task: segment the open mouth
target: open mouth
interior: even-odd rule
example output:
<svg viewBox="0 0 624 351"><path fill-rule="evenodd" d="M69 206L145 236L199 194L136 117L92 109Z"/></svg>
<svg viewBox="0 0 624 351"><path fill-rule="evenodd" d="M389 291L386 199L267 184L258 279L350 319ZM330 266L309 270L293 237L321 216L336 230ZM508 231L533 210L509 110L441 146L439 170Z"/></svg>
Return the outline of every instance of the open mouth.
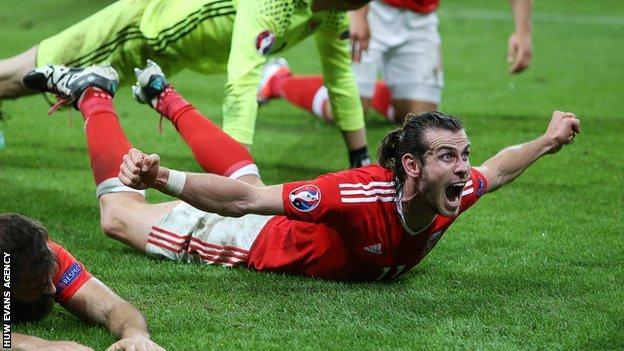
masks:
<svg viewBox="0 0 624 351"><path fill-rule="evenodd" d="M463 190L466 183L466 182L462 181L461 182L457 182L453 183L446 187L445 193L447 198L449 202L452 206L456 206L459 205L461 194Z"/></svg>

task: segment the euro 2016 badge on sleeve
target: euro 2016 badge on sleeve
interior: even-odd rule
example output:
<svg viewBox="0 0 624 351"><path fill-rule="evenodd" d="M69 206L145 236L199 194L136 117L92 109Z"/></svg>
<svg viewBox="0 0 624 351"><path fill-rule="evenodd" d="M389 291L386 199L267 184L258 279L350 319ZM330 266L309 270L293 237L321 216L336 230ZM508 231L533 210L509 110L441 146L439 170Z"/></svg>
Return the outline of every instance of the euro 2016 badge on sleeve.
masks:
<svg viewBox="0 0 624 351"><path fill-rule="evenodd" d="M313 185L302 185L290 192L289 197L290 203L298 210L304 212L308 212L314 210L319 205L321 198L321 194L320 190L317 186Z"/></svg>
<svg viewBox="0 0 624 351"><path fill-rule="evenodd" d="M479 176L478 181L479 183L476 192L476 196L482 196L485 192L485 182Z"/></svg>
<svg viewBox="0 0 624 351"><path fill-rule="evenodd" d="M256 38L255 45L257 52L262 55L267 55L270 53L273 46L276 40L276 37L274 33L268 30L265 30L259 34Z"/></svg>
<svg viewBox="0 0 624 351"><path fill-rule="evenodd" d="M75 262L64 272L60 279L58 285L57 283L56 288L59 294L66 288L72 284L78 277L82 271L82 268L79 263Z"/></svg>

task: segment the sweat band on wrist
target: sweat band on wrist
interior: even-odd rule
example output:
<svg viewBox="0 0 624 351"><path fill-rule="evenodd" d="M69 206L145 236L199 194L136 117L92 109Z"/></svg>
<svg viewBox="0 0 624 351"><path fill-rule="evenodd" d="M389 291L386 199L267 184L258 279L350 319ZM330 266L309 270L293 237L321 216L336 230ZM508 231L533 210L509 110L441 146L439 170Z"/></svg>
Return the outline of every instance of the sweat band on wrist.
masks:
<svg viewBox="0 0 624 351"><path fill-rule="evenodd" d="M172 195L177 196L181 194L185 184L186 178L186 173L174 170L170 170L169 173L167 182L164 188L165 192Z"/></svg>

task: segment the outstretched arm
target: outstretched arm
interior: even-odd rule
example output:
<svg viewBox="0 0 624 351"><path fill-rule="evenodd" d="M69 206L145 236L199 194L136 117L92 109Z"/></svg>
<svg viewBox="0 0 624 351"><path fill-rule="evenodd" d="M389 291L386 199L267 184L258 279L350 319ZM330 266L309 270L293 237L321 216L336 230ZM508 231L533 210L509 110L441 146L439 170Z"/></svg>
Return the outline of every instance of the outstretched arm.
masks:
<svg viewBox="0 0 624 351"><path fill-rule="evenodd" d="M91 277L74 295L64 306L73 313L84 320L105 325L109 331L119 338L117 342L110 346L108 350L131 350L154 351L165 351L151 340L145 320L139 311L133 306L118 296L95 277Z"/></svg>
<svg viewBox="0 0 624 351"><path fill-rule="evenodd" d="M521 173L542 156L546 154L558 152L563 146L573 142L575 134L580 133L580 120L572 113L568 112L554 111L550 123L544 135L532 141L526 143L505 148L496 155L483 163L477 170L481 172L488 180L488 192L494 191L517 178Z"/></svg>
<svg viewBox="0 0 624 351"><path fill-rule="evenodd" d="M61 351L94 351L90 348L71 341L55 341L47 340L32 336L16 333L12 333L11 337L12 339L12 346L11 350L17 351L36 350Z"/></svg>
<svg viewBox="0 0 624 351"><path fill-rule="evenodd" d="M136 149L131 149L124 157L120 168L119 179L126 185L136 189L154 188L162 192L176 197L199 209L225 216L237 217L249 214L275 215L284 213L283 205L281 197L282 185L258 187L236 180L212 174L185 173L161 167L159 156L155 154L148 155Z"/></svg>
<svg viewBox="0 0 624 351"><path fill-rule="evenodd" d="M531 14L531 0L510 0L510 4L512 8L515 24L515 30L510 36L508 42L508 52L507 57L510 64L509 73L511 74L520 73L529 67L532 57L532 37Z"/></svg>

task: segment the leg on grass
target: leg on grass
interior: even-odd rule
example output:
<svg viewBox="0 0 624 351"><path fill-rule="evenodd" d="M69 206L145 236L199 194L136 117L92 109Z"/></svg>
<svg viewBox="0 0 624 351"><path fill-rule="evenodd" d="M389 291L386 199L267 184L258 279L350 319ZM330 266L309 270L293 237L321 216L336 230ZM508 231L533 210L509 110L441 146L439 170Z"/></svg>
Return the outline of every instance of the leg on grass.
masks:
<svg viewBox="0 0 624 351"><path fill-rule="evenodd" d="M403 99L392 99L393 113L392 117L395 123L401 124L408 113L419 114L423 112L430 111L439 109L436 103L424 101Z"/></svg>
<svg viewBox="0 0 624 351"><path fill-rule="evenodd" d="M146 252L146 247L147 239L152 227L158 223L159 219L172 210L181 201L174 201L156 204L150 204L146 203L145 198L140 194L128 192L119 192L101 195L99 199L100 211L100 221L101 227L105 234L111 238L122 242L142 252Z"/></svg>
<svg viewBox="0 0 624 351"><path fill-rule="evenodd" d="M222 131L219 127L202 114L168 83L162 69L154 62L148 59L146 68L134 70L138 80L133 89L133 93L137 101L147 103L171 122L193 153L198 163L205 171L243 181L255 185L262 185L257 167L247 148Z"/></svg>
<svg viewBox="0 0 624 351"><path fill-rule="evenodd" d="M156 109L171 122L192 151L199 165L208 172L245 181L254 185L263 185L257 168L251 155L246 148L224 132L215 124L198 111L193 105L189 103L171 86L159 96Z"/></svg>

